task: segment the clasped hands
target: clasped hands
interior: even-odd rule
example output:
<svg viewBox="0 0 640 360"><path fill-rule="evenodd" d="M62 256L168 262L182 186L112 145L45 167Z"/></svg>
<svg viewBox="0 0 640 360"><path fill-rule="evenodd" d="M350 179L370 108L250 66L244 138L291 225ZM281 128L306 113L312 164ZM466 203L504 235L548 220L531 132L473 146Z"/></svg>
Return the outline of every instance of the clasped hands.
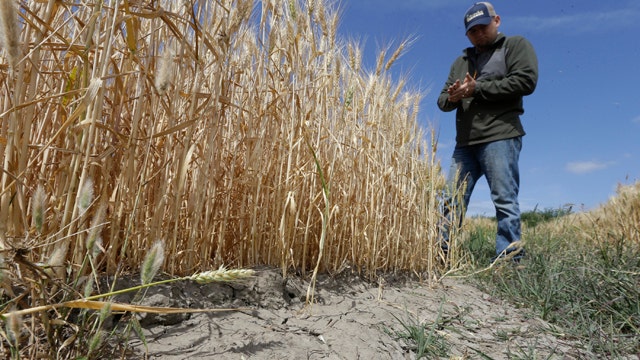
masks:
<svg viewBox="0 0 640 360"><path fill-rule="evenodd" d="M449 101L455 103L459 101L464 98L471 97L474 93L476 84L476 80L468 73L467 73L463 82L458 80L447 89L449 96Z"/></svg>

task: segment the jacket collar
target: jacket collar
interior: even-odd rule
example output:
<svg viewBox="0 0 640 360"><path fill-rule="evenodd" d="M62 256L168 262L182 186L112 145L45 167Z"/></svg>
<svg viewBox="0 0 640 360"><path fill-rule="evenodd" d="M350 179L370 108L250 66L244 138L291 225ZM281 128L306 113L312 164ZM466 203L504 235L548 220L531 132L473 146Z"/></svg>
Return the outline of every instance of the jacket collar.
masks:
<svg viewBox="0 0 640 360"><path fill-rule="evenodd" d="M492 45L490 50L493 50L501 46L504 42L506 38L506 36L502 33L498 33L498 35L495 41ZM476 52L475 47L469 47L463 50L464 54L465 57L474 56L476 55Z"/></svg>

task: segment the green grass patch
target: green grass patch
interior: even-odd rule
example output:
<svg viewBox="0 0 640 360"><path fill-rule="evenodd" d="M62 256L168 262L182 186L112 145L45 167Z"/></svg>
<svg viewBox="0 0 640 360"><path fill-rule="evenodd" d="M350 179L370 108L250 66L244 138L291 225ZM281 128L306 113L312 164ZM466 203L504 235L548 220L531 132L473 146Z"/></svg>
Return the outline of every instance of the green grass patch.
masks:
<svg viewBox="0 0 640 360"><path fill-rule="evenodd" d="M443 302L440 307L436 321L430 324L418 320L406 313L404 319L392 314L401 326L400 330L389 329L385 329L385 332L397 340L402 340L408 346L409 350L415 354L417 359L425 358L428 359L447 356L450 346L444 337L439 331L442 327L441 321L442 317L442 306Z"/></svg>
<svg viewBox="0 0 640 360"><path fill-rule="evenodd" d="M486 271L477 271L475 278L484 290L501 297L521 307L530 308L537 316L562 328L567 338L578 340L589 351L603 357L614 358L640 353L640 252L632 239L610 235L602 238L598 241L586 241L583 233L569 227L560 232L556 226L539 226L565 214L557 211L556 216L543 216L541 222L535 221L536 227L526 227L523 236L526 240L527 256L518 265L508 264ZM493 242L487 241L489 229L485 224L469 228L469 238L463 246L463 251L473 252L474 268L486 268L488 255L492 249Z"/></svg>

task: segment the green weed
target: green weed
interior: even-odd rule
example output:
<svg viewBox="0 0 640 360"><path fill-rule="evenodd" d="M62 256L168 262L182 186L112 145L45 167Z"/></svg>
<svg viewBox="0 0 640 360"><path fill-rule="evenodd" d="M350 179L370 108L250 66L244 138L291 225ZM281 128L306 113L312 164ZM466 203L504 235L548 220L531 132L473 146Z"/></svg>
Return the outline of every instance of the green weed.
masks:
<svg viewBox="0 0 640 360"><path fill-rule="evenodd" d="M537 223L535 228L526 228L523 235L527 244L527 255L518 266L508 265L498 267L490 271L477 272L475 278L485 290L506 299L519 306L529 308L538 316L563 329L568 337L580 340L586 350L604 357L619 357L640 352L640 271L640 252L632 239L610 236L599 241L585 241L580 232L571 227L552 224L565 212L559 211ZM486 246L486 227L470 228L470 238L464 250L477 252L475 267L486 268ZM525 351L514 358L533 358L530 351Z"/></svg>
<svg viewBox="0 0 640 360"><path fill-rule="evenodd" d="M421 322L408 314L406 314L404 320L394 315L393 316L401 324L401 330L394 330L386 329L386 332L398 340L404 340L409 346L411 351L416 354L416 359L447 356L450 347L442 334L438 331L442 326L442 307L443 303L441 303L437 318L432 324Z"/></svg>

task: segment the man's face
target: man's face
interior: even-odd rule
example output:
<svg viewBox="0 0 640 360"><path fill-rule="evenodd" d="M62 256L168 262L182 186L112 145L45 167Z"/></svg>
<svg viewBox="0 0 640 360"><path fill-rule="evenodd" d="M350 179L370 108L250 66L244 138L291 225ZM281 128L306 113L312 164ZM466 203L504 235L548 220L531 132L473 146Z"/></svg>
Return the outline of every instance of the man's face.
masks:
<svg viewBox="0 0 640 360"><path fill-rule="evenodd" d="M482 49L486 48L492 45L495 41L498 35L498 28L500 24L500 17L496 15L488 25L477 25L471 28L466 34L471 43L477 48Z"/></svg>

